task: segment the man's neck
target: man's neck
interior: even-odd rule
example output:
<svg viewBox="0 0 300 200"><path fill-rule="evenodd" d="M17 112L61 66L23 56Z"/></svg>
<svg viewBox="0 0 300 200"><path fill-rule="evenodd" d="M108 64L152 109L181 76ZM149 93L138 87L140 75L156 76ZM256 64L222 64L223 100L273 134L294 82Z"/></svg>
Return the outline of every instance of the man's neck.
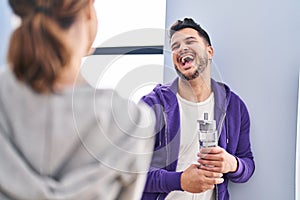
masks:
<svg viewBox="0 0 300 200"><path fill-rule="evenodd" d="M201 102L205 100L210 96L211 92L211 82L210 78L208 78L204 79L204 78L199 76L195 79L188 81L179 78L178 88L178 92L181 97L189 101L194 102Z"/></svg>

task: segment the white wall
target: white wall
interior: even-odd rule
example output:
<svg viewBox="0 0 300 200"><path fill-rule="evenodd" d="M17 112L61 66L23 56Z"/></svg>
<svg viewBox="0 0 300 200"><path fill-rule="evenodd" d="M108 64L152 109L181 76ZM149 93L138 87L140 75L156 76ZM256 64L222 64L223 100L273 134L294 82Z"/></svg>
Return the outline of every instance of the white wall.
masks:
<svg viewBox="0 0 300 200"><path fill-rule="evenodd" d="M167 0L167 14L166 27L169 28L172 23L187 16L192 17L198 22L209 32L215 52L214 65L219 73L216 78L229 84L234 91L240 95L247 105L251 116L251 142L256 164L256 172L250 181L244 184L230 184L231 200L264 200L268 199L277 200L290 200L295 199L295 160L297 116L298 73L300 65L300 0L281 1L277 0L251 0L246 1L228 0L216 0L212 1L196 0ZM170 69L172 65L170 55L166 52L165 63L165 81L172 79L175 75Z"/></svg>
<svg viewBox="0 0 300 200"><path fill-rule="evenodd" d="M166 5L166 0L125 0L95 0L95 6L97 11L98 21L98 31L93 47L116 46L130 46L163 45L164 41L164 35L157 31L152 31L150 30L148 34L145 32L134 37L127 37L126 33L131 33L135 30L152 29L159 29L164 30L165 25ZM130 34L128 35L132 36L134 35ZM123 37L119 36L123 35Z"/></svg>
<svg viewBox="0 0 300 200"><path fill-rule="evenodd" d="M166 0L125 0L97 0L95 3L98 19L98 30L96 38L93 45L95 47L145 46L160 46L164 45L166 6ZM82 73L87 81L96 88L112 88L119 92L122 96L130 99L136 102L144 95L150 92L157 83L163 82L164 57L161 53L160 55L104 55L90 56L83 60L82 69Z"/></svg>

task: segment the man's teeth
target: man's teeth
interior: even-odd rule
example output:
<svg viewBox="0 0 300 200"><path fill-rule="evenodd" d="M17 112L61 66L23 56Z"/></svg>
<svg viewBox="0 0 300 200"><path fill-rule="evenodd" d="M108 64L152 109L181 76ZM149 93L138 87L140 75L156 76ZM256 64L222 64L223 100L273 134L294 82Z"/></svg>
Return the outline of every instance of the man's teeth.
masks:
<svg viewBox="0 0 300 200"><path fill-rule="evenodd" d="M192 56L185 56L181 58L181 62L184 63L191 61L194 59Z"/></svg>

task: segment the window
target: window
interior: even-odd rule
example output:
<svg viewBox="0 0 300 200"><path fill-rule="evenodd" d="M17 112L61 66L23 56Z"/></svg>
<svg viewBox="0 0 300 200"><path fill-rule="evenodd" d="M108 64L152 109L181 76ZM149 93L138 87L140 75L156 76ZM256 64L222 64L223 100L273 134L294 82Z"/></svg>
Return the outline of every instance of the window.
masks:
<svg viewBox="0 0 300 200"><path fill-rule="evenodd" d="M163 82L163 67L164 63L163 54L163 48L165 33L165 23L166 1L162 0L128 0L130 1L114 0L107 1L101 0L95 0L95 6L97 11L98 21L98 32L92 47L96 48L94 55L84 58L82 66L82 72L84 76L90 84L98 88L112 88L117 90L122 96L138 101L141 96L147 93L158 83Z"/></svg>

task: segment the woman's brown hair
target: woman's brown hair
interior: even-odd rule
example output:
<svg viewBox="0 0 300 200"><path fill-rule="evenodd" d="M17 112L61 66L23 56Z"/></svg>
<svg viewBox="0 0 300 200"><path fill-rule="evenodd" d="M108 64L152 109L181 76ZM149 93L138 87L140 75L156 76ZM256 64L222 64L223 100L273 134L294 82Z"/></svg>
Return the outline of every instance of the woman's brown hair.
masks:
<svg viewBox="0 0 300 200"><path fill-rule="evenodd" d="M20 17L22 21L21 25L14 32L11 37L8 52L8 61L11 66L16 77L21 81L27 84L35 91L39 93L43 93L52 92L54 89L54 85L62 69L70 59L70 53L64 42L61 38L61 34L63 30L67 30L73 23L81 10L88 5L88 0L9 0L10 5L16 15Z"/></svg>

